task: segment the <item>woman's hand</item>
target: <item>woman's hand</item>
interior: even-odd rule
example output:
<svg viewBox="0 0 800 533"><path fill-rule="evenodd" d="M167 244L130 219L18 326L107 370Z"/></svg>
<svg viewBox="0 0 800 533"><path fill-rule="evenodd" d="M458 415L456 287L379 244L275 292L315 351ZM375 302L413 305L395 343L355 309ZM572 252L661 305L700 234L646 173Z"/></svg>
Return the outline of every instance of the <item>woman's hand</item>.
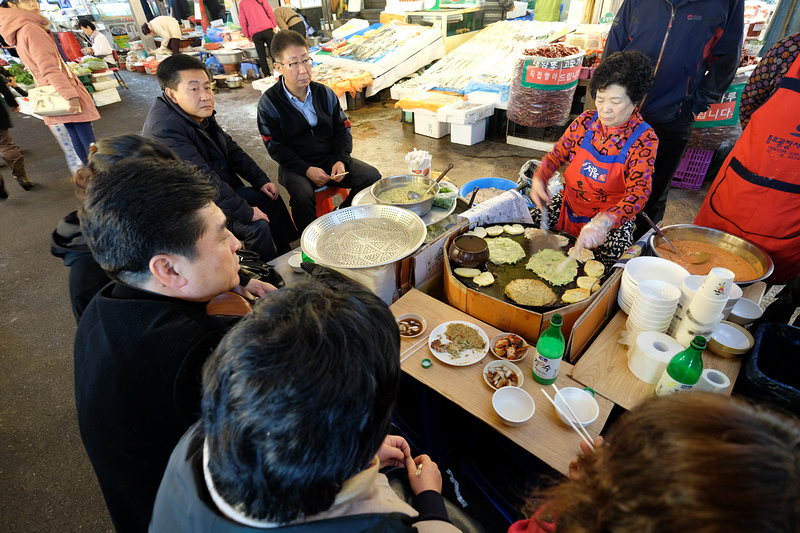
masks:
<svg viewBox="0 0 800 533"><path fill-rule="evenodd" d="M426 455L421 455L414 459L408 457L406 460L406 467L408 471L410 485L415 495L419 494L427 490L433 490L441 494L442 486L442 477L437 465Z"/></svg>
<svg viewBox="0 0 800 533"><path fill-rule="evenodd" d="M81 111L80 102L78 97L73 98L69 99L68 103L69 103L68 113L73 114L77 114L81 113Z"/></svg>
<svg viewBox="0 0 800 533"><path fill-rule="evenodd" d="M382 466L406 466L406 459L410 459L410 448L405 439L399 436L391 435L387 435L378 452L376 452Z"/></svg>
<svg viewBox="0 0 800 533"><path fill-rule="evenodd" d="M593 249L602 245L605 241L608 234L617 222L617 217L609 213L604 212L596 214L581 230L575 248L578 253L583 247Z"/></svg>
<svg viewBox="0 0 800 533"><path fill-rule="evenodd" d="M579 460L580 456L589 455L596 453L596 451L592 451L586 442L582 440L580 441L581 454L570 462L569 467L569 478L572 480L576 480L580 477L581 473L579 465ZM595 440L593 444L596 450L602 447L604 443L604 440L602 436L598 436Z"/></svg>
<svg viewBox="0 0 800 533"><path fill-rule="evenodd" d="M543 210L544 205L551 202L552 200L547 190L546 182L534 176L531 180L531 185L530 196L532 200L539 209L540 211Z"/></svg>

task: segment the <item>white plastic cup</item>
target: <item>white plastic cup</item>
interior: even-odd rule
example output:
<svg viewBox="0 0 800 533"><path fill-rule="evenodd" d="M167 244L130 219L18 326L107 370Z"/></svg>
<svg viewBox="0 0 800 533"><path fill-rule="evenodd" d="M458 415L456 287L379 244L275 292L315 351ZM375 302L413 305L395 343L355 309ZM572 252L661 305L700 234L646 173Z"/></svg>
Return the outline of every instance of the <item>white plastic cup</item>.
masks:
<svg viewBox="0 0 800 533"><path fill-rule="evenodd" d="M735 276L733 272L727 269L720 267L714 267L706 277L703 283L697 290L697 294L702 294L710 299L726 301L731 294Z"/></svg>

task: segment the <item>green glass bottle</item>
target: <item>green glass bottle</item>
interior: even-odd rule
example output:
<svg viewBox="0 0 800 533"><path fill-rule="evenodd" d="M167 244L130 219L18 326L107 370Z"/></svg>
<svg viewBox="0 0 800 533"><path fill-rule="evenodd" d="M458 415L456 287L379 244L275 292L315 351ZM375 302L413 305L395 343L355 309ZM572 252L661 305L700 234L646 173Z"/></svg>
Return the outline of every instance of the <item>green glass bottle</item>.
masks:
<svg viewBox="0 0 800 533"><path fill-rule="evenodd" d="M561 315L556 314L551 318L549 328L540 335L535 348L535 353L532 372L534 378L538 383L546 385L553 384L556 380L562 357L565 351L565 340L561 330L563 320Z"/></svg>
<svg viewBox="0 0 800 533"><path fill-rule="evenodd" d="M663 396L691 390L700 379L703 369L702 353L706 346L707 342L703 336L696 336L691 342L690 347L672 357L655 388L655 396Z"/></svg>

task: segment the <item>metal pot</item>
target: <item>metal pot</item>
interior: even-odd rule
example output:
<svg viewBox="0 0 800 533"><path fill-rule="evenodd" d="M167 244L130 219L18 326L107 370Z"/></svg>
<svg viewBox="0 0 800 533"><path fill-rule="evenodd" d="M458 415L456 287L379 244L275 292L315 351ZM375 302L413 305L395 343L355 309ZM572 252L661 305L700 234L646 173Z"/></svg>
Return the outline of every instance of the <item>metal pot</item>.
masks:
<svg viewBox="0 0 800 533"><path fill-rule="evenodd" d="M322 42L322 37L318 37L314 36L316 37L308 37L307 39L309 47L312 48L316 46L319 46Z"/></svg>
<svg viewBox="0 0 800 533"><path fill-rule="evenodd" d="M660 228L669 241L679 240L701 242L718 246L739 256L751 265L757 274L756 279L736 281L740 284L748 284L765 279L772 274L774 267L773 262L767 253L755 244L740 237L717 229L685 224L687 225L672 225ZM665 242L660 236L653 234L649 239L648 243L651 250L656 256L661 257L657 247Z"/></svg>
<svg viewBox="0 0 800 533"><path fill-rule="evenodd" d="M245 58L250 59L258 59L258 56L257 51L255 47L250 47L252 48L243 48L241 49Z"/></svg>
<svg viewBox="0 0 800 533"><path fill-rule="evenodd" d="M232 65L239 64L241 61L243 53L240 49L221 49L220 50L212 51L211 52L214 56L221 64L226 65Z"/></svg>
<svg viewBox="0 0 800 533"><path fill-rule="evenodd" d="M241 88L243 84L243 78L239 76L233 76L235 77L230 77L225 80L226 85L230 88Z"/></svg>
<svg viewBox="0 0 800 533"><path fill-rule="evenodd" d="M423 216L432 208L434 197L438 192L440 186L433 180L425 176L412 174L410 175L399 175L384 178L371 185L370 192L377 203L387 205L392 205L411 211L419 216ZM381 200L378 197L380 194L395 188L410 184L415 183L421 184L427 187L434 185L432 190L433 195L425 199L416 202L392 204Z"/></svg>

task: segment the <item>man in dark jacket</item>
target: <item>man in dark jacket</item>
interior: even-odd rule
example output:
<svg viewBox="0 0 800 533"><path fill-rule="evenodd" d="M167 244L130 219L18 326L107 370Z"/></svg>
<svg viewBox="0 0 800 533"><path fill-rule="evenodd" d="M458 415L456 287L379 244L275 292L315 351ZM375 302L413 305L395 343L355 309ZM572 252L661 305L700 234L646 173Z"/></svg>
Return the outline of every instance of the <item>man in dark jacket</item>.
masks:
<svg viewBox="0 0 800 533"><path fill-rule="evenodd" d="M143 127L142 135L153 139L171 148L180 158L197 166L220 190L215 201L232 223L232 231L252 250L258 252L263 260L267 261L291 249L290 244L299 236L276 186L252 158L220 127L215 118L214 97L210 84L210 75L204 64L197 58L183 54L170 57L159 65L157 75L164 94L156 98ZM242 178L251 183L252 187L245 186Z"/></svg>
<svg viewBox="0 0 800 533"><path fill-rule="evenodd" d="M731 82L739 65L744 29L744 0L626 0L622 5L613 23L603 55L607 57L616 51L639 50L648 55L655 70L654 83L642 102L640 111L644 119L656 131L659 141L651 195L643 211L657 223L663 219L670 183L685 151L696 115L705 111L720 98ZM637 223L637 234L645 233L641 225Z"/></svg>
<svg viewBox="0 0 800 533"><path fill-rule="evenodd" d="M217 190L194 166L184 162L138 158L125 160L92 177L79 215L84 234L100 266L114 280L91 300L78 325L74 348L75 395L80 432L117 532L146 532L156 493L170 454L183 433L199 418L201 367L229 327L228 321L206 314L206 302L239 284L237 250L241 245L226 228L226 217L213 202Z"/></svg>
<svg viewBox="0 0 800 533"><path fill-rule="evenodd" d="M311 63L305 38L296 32L288 30L277 33L270 46L275 68L280 75L280 80L264 93L259 101L257 117L260 132L270 155L279 165L279 182L288 189L294 221L301 232L316 219L315 190L327 185L350 189L349 195L341 207L349 206L355 194L377 181L381 176L377 169L352 157L352 140L349 121L342 110L338 98L330 88L312 81Z"/></svg>

